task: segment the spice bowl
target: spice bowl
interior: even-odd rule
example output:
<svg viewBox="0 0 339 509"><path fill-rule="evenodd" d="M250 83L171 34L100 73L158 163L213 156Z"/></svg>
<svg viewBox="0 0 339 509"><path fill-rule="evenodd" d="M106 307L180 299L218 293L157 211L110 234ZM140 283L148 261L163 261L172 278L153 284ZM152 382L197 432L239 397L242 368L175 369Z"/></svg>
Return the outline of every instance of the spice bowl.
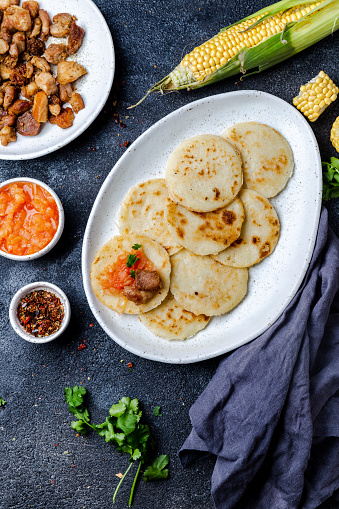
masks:
<svg viewBox="0 0 339 509"><path fill-rule="evenodd" d="M57 338L64 332L68 325L70 320L71 312L69 301L65 293L57 286L48 282L34 282L23 287L13 296L9 309L9 316L11 324L15 332L24 339L29 342L37 344L47 343ZM40 292L32 295L41 296L41 291L48 292L48 296L50 295L56 297L59 301L55 300L62 305L64 315L61 321L61 326L56 331L38 338L33 334L28 332L20 322L18 315L18 309L24 298L33 292ZM37 307L37 314L38 312L38 305ZM29 315L27 313L27 320Z"/></svg>
<svg viewBox="0 0 339 509"><path fill-rule="evenodd" d="M29 261L41 257L51 250L56 244L60 238L64 229L65 217L63 206L58 196L48 185L41 181L33 178L23 177L18 177L0 183L0 194L4 188L13 184L23 185L27 184L31 186L38 186L48 193L53 199L55 203L58 214L58 224L55 232L49 243L34 253L28 254L14 254L0 248L0 255L6 258L18 261Z"/></svg>

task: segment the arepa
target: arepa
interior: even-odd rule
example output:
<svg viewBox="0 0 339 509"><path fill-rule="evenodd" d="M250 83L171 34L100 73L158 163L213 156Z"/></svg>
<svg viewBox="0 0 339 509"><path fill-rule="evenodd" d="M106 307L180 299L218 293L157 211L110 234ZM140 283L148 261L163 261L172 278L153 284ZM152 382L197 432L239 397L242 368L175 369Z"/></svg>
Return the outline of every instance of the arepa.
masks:
<svg viewBox="0 0 339 509"><path fill-rule="evenodd" d="M212 212L196 212L190 211L169 199L167 199L165 210L165 217L169 231L175 241L196 254L205 255L218 253L226 248L239 237L242 224L245 218L243 206L241 200L237 197L227 206Z"/></svg>
<svg viewBox="0 0 339 509"><path fill-rule="evenodd" d="M164 208L166 200L169 196L164 179L158 178L139 183L130 189L123 201L119 213L119 231L121 235L127 235L133 233L145 235L161 244L171 255L182 248L177 244L169 233L166 222L164 219Z"/></svg>
<svg viewBox="0 0 339 509"><path fill-rule="evenodd" d="M190 210L200 212L206 212L216 210L227 205L235 198L242 186L242 164L238 152L223 138L216 135L207 134L205 135L198 135L185 140L176 148L168 159L165 176L167 187L172 200Z"/></svg>
<svg viewBox="0 0 339 509"><path fill-rule="evenodd" d="M259 262L272 253L276 246L279 238L280 228L278 216L272 204L263 196L255 191L247 189L243 189L240 193L240 197L243 203L245 211L245 220L242 226L241 233L238 239L229 248L212 257L217 261L225 265L233 267L249 267Z"/></svg>
<svg viewBox="0 0 339 509"><path fill-rule="evenodd" d="M196 315L186 310L178 304L172 294L169 291L169 293L163 302L157 307L146 313L139 315L139 319L147 329L154 334L168 340L184 340L194 335L201 330L205 328L211 318L203 314Z"/></svg>
<svg viewBox="0 0 339 509"><path fill-rule="evenodd" d="M247 291L248 275L248 269L235 269L231 267L226 267L216 261L210 256L203 256L197 255L185 249L183 249L171 257L172 269L170 290L178 304L187 310L197 315L202 314L209 316L220 315L230 310L240 303L245 296Z"/></svg>
<svg viewBox="0 0 339 509"><path fill-rule="evenodd" d="M242 122L234 125L226 129L222 134L239 152L243 161L244 183L244 187L255 190L268 198L275 196L284 188L292 174L294 165L293 154L291 149L287 141L281 134L271 127L264 124L253 122Z"/></svg>
<svg viewBox="0 0 339 509"><path fill-rule="evenodd" d="M122 236L115 236L99 249L92 264L90 276L93 290L98 299L105 305L111 309L119 313L138 314L148 311L159 305L165 298L169 290L171 267L170 259L166 250L158 243L145 236L133 234ZM125 298L121 293L104 290L100 281L102 275L107 267L113 267L120 255L132 252L132 247L135 243L141 245L141 249L159 273L162 286L151 300L143 304L137 305L133 302Z"/></svg>

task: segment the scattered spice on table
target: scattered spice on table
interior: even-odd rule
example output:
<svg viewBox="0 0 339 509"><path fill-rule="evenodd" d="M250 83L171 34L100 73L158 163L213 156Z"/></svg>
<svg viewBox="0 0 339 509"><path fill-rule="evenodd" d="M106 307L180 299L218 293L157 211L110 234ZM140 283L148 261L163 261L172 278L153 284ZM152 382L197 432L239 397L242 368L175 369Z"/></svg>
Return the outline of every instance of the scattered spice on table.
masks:
<svg viewBox="0 0 339 509"><path fill-rule="evenodd" d="M133 363L132 362L128 362L127 366L128 368L132 368L133 367Z"/></svg>
<svg viewBox="0 0 339 509"><path fill-rule="evenodd" d="M86 344L82 343L78 346L78 350L81 351L86 348L87 348Z"/></svg>
<svg viewBox="0 0 339 509"><path fill-rule="evenodd" d="M35 290L22 298L17 310L17 315L20 323L26 332L36 337L46 337L58 331L61 327L64 316L64 307L59 298L53 293L43 290Z"/></svg>

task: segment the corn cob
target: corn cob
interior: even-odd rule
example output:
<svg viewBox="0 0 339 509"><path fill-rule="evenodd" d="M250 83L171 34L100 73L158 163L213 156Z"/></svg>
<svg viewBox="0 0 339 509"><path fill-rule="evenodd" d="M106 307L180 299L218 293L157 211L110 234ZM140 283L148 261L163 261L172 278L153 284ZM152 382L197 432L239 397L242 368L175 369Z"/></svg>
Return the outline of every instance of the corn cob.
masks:
<svg viewBox="0 0 339 509"><path fill-rule="evenodd" d="M312 122L314 122L332 102L336 100L338 95L339 89L333 82L328 75L321 71L318 75L305 85L301 86L300 89L299 95L293 99L293 104Z"/></svg>
<svg viewBox="0 0 339 509"><path fill-rule="evenodd" d="M339 152L339 118L338 116L333 124L331 131L330 140L335 149Z"/></svg>
<svg viewBox="0 0 339 509"><path fill-rule="evenodd" d="M250 71L254 73L260 72L278 63L299 52L322 39L339 28L339 0L321 0L317 2L306 1L301 4L299 0L282 0L236 23L221 30L216 36L197 47L183 58L179 65L165 77L151 88L140 102L150 93L156 91L161 92L184 89L190 90L208 85L233 75Z"/></svg>

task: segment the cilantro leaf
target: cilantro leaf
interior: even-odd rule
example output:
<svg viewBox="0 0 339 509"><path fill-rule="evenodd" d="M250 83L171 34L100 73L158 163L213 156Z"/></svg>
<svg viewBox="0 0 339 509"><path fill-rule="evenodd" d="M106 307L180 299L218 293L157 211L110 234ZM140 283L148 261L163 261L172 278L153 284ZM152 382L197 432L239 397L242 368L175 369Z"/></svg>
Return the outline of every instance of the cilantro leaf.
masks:
<svg viewBox="0 0 339 509"><path fill-rule="evenodd" d="M75 430L77 433L82 434L86 434L87 431L86 424L84 421L80 420L76 421L72 421L71 426L71 428Z"/></svg>
<svg viewBox="0 0 339 509"><path fill-rule="evenodd" d="M0 397L0 407L5 406L6 405L6 401L4 400Z"/></svg>
<svg viewBox="0 0 339 509"><path fill-rule="evenodd" d="M90 417L89 413L87 409L83 404L83 398L86 393L86 389L81 386L74 386L73 389L67 386L64 391L65 399L66 403L68 403L68 407L70 412L74 414L78 419L83 421L87 423L90 421Z"/></svg>
<svg viewBox="0 0 339 509"><path fill-rule="evenodd" d="M168 478L169 470L164 468L169 464L169 459L168 455L161 455L154 460L151 466L147 467L143 475L143 480L148 481L153 481L160 480Z"/></svg>
<svg viewBox="0 0 339 509"><path fill-rule="evenodd" d="M130 268L140 259L137 256L137 255L128 254L126 264L127 267Z"/></svg>
<svg viewBox="0 0 339 509"><path fill-rule="evenodd" d="M339 197L339 159L334 157L330 157L330 162L322 162L323 174L323 200L328 201L331 199Z"/></svg>
<svg viewBox="0 0 339 509"><path fill-rule="evenodd" d="M130 274L133 279L135 279L135 270L130 270Z"/></svg>
<svg viewBox="0 0 339 509"><path fill-rule="evenodd" d="M160 414L161 408L160 406L156 406L153 411L153 415L157 417L160 416L162 416L161 412Z"/></svg>
<svg viewBox="0 0 339 509"><path fill-rule="evenodd" d="M137 250L143 246L141 245L136 243L136 245L135 243L132 247L133 250Z"/></svg>

